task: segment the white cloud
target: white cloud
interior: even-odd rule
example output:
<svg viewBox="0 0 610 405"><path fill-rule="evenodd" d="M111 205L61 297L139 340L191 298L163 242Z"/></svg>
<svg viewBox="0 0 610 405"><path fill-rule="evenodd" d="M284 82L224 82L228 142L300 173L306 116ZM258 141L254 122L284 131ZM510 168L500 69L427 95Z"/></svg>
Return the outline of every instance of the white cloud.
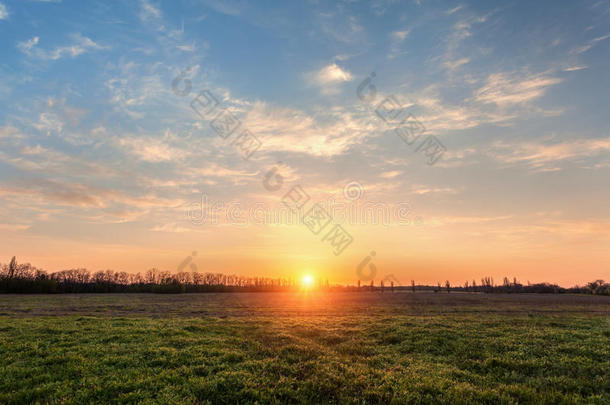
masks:
<svg viewBox="0 0 610 405"><path fill-rule="evenodd" d="M528 77L521 77L517 75L509 75L505 73L494 73L489 76L485 85L476 92L475 97L476 100L484 103L493 103L499 106L508 106L527 102L533 100L542 96L550 86L560 83L562 79L539 74Z"/></svg>
<svg viewBox="0 0 610 405"><path fill-rule="evenodd" d="M351 81L353 78L352 74L348 71L343 69L336 64L331 64L314 73L314 77L315 81L321 86L329 84L343 82L347 81Z"/></svg>
<svg viewBox="0 0 610 405"><path fill-rule="evenodd" d="M459 192L455 189L450 187L434 187L422 185L417 185L412 188L412 192L419 195L432 194L456 194Z"/></svg>
<svg viewBox="0 0 610 405"><path fill-rule="evenodd" d="M389 179L394 178L404 173L401 171L385 171L387 172L383 172L378 176L380 177Z"/></svg>
<svg viewBox="0 0 610 405"><path fill-rule="evenodd" d="M410 30L405 30L401 31L395 31L391 33L391 37L395 40L399 41L403 41L408 35L410 32Z"/></svg>
<svg viewBox="0 0 610 405"><path fill-rule="evenodd" d="M590 41L586 44L578 47L572 50L571 53L574 54L580 54L585 52L589 50L596 44L599 42L607 39L610 38L610 34L595 38Z"/></svg>
<svg viewBox="0 0 610 405"><path fill-rule="evenodd" d="M390 34L391 43L390 47L390 51L388 55L388 59L393 59L402 53L407 53L401 50L401 44L406 38L409 34L411 30L405 29L407 30L395 31Z"/></svg>
<svg viewBox="0 0 610 405"><path fill-rule="evenodd" d="M39 38L40 37L36 36L26 41L20 42L19 42L17 46L21 51L27 54L31 51L33 47L37 45L39 41Z"/></svg>
<svg viewBox="0 0 610 405"><path fill-rule="evenodd" d="M446 12L447 15L451 15L463 8L463 5L460 5L456 7L447 11Z"/></svg>
<svg viewBox="0 0 610 405"><path fill-rule="evenodd" d="M141 20L146 21L152 19L156 19L161 17L161 10L157 7L153 5L147 0L141 0L140 5L140 12L139 16Z"/></svg>
<svg viewBox="0 0 610 405"><path fill-rule="evenodd" d="M306 78L309 82L320 87L324 94L334 94L339 91L338 87L339 84L353 80L353 75L348 71L338 66L337 64L333 63L317 71L307 73Z"/></svg>
<svg viewBox="0 0 610 405"><path fill-rule="evenodd" d="M18 49L27 55L30 56L48 60L56 60L68 55L73 58L82 54L90 50L98 50L107 49L107 46L103 46L80 34L75 34L70 37L72 37L73 43L69 45L58 47L52 50L44 50L37 47L41 38L36 36L27 41L19 42L17 45Z"/></svg>
<svg viewBox="0 0 610 405"><path fill-rule="evenodd" d="M7 9L5 5L2 3L0 3L0 20L7 19L8 19L9 14Z"/></svg>
<svg viewBox="0 0 610 405"><path fill-rule="evenodd" d="M189 45L178 45L177 48L185 52L194 52L195 50L195 44L191 44Z"/></svg>
<svg viewBox="0 0 610 405"><path fill-rule="evenodd" d="M374 125L369 121L365 122L354 115L339 108L323 113L326 115L313 117L295 109L275 107L261 102L256 102L248 113L244 123L262 142L262 149L270 151L285 151L297 153L304 153L315 156L332 156L344 153L353 145L358 143L372 132Z"/></svg>
<svg viewBox="0 0 610 405"><path fill-rule="evenodd" d="M457 69L461 66L470 62L470 58L465 57L457 60L450 61L446 61L444 64L445 67L450 70L453 71Z"/></svg>

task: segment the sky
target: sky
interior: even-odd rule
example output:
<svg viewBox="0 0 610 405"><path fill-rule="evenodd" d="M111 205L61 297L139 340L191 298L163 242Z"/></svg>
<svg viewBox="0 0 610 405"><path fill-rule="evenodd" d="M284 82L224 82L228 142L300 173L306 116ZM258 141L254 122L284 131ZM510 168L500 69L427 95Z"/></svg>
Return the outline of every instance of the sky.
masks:
<svg viewBox="0 0 610 405"><path fill-rule="evenodd" d="M0 262L8 262L11 256L50 271L74 268L142 272L151 268L279 277L311 275L339 283L355 283L358 279L397 280L400 284L477 281L484 276L573 285L610 277L610 77L610 1L558 1L514 2L408 0L267 2L199 0L137 1L0 0Z"/></svg>

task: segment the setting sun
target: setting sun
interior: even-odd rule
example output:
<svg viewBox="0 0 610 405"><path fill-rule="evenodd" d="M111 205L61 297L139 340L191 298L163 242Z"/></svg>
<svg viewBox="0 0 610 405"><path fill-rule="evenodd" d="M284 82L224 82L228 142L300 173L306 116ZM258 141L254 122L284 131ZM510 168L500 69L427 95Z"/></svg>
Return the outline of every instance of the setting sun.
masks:
<svg viewBox="0 0 610 405"><path fill-rule="evenodd" d="M311 288L312 287L314 283L314 279L311 275L307 274L308 275L304 275L302 281L303 287L307 288Z"/></svg>

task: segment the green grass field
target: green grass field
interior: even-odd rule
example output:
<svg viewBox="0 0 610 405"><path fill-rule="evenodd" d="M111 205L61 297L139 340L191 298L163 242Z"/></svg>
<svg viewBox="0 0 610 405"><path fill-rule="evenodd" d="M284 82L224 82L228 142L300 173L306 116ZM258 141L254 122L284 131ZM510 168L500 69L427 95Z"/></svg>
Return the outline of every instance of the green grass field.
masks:
<svg viewBox="0 0 610 405"><path fill-rule="evenodd" d="M0 403L276 403L599 403L610 404L610 297L555 295L511 295L403 293L313 293L307 294L269 293L166 295L88 295L0 296Z"/></svg>

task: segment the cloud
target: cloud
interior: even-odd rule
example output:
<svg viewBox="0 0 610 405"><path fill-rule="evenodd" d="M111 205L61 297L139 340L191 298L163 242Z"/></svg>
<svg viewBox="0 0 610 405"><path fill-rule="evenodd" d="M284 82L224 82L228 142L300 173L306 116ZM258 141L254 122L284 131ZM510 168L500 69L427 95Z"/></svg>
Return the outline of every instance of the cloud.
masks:
<svg viewBox="0 0 610 405"><path fill-rule="evenodd" d="M128 149L129 152L144 161L156 163L161 162L178 160L187 152L185 151L168 145L165 141L151 137L135 137L133 138L123 138L118 141L120 146Z"/></svg>
<svg viewBox="0 0 610 405"><path fill-rule="evenodd" d="M455 13L464 7L462 6L464 5L460 5L452 9L446 11L447 16L448 15L451 15Z"/></svg>
<svg viewBox="0 0 610 405"><path fill-rule="evenodd" d="M338 83L347 81L351 81L353 78L352 74L348 71L343 69L334 63L324 67L318 71L313 74L313 78L318 85L323 86L329 84Z"/></svg>
<svg viewBox="0 0 610 405"><path fill-rule="evenodd" d="M470 58L464 57L466 58L461 58L457 60L450 61L446 61L444 64L445 67L450 70L453 71L460 67L461 66L470 62Z"/></svg>
<svg viewBox="0 0 610 405"><path fill-rule="evenodd" d="M421 185L416 185L418 186L413 186L412 192L417 195L434 194L457 194L458 192L456 189L448 187L433 187Z"/></svg>
<svg viewBox="0 0 610 405"><path fill-rule="evenodd" d="M564 71L568 72L575 71L583 70L588 68L588 66L580 65L575 66L569 67L564 69Z"/></svg>
<svg viewBox="0 0 610 405"><path fill-rule="evenodd" d="M178 45L177 48L183 51L188 52L194 52L195 50L195 44L192 44L188 45Z"/></svg>
<svg viewBox="0 0 610 405"><path fill-rule="evenodd" d="M405 30L401 31L395 31L390 34L391 38L397 41L404 41L404 40L408 35L410 32L410 30Z"/></svg>
<svg viewBox="0 0 610 405"><path fill-rule="evenodd" d="M22 136L17 128L13 127L9 125L5 125L7 126L0 127L0 139L4 138L8 138L10 137L14 139L15 138L21 138Z"/></svg>
<svg viewBox="0 0 610 405"><path fill-rule="evenodd" d="M610 140L606 139L582 139L584 140L558 142L550 144L527 142L516 144L509 144L502 142L496 142L490 150L490 154L495 158L506 163L525 163L540 171L550 171L561 170L555 165L559 162L576 158L591 157L600 154L610 152Z"/></svg>
<svg viewBox="0 0 610 405"><path fill-rule="evenodd" d="M31 51L33 47L37 45L39 41L39 38L40 37L36 36L26 41L20 42L19 42L17 46L21 51L27 54Z"/></svg>
<svg viewBox="0 0 610 405"><path fill-rule="evenodd" d="M513 218L513 215L505 215L501 216L455 216L437 217L433 220L427 222L428 225L435 226L450 224L478 224L495 222L500 221L505 221Z"/></svg>
<svg viewBox="0 0 610 405"><path fill-rule="evenodd" d="M48 202L49 200L63 204L72 206L89 207L102 207L106 205L106 198L113 193L79 184L74 184L62 183L55 181L40 179L26 181L21 185L5 187L0 185L0 195L20 195L33 197L40 202Z"/></svg>
<svg viewBox="0 0 610 405"><path fill-rule="evenodd" d="M434 59L442 60L442 65L451 73L464 64L470 62L470 58L462 56L465 54L472 54L472 46L465 50L461 49L463 42L471 36L473 28L477 28L480 24L484 24L489 19L489 14L484 16L472 15L461 19L454 24L449 34L444 40L446 48L443 54L439 57ZM446 13L452 15L463 7L459 6Z"/></svg>
<svg viewBox="0 0 610 405"><path fill-rule="evenodd" d="M5 5L2 3L0 3L0 20L7 19L8 19L9 14L7 9Z"/></svg>
<svg viewBox="0 0 610 405"><path fill-rule="evenodd" d="M74 182L43 179L38 178L21 181L11 185L0 185L0 196L10 204L16 204L20 206L27 206L30 210L37 211L44 217L50 211L55 217L63 211L73 217L84 215L88 220L107 223L112 223L132 221L146 214L153 213L159 210L172 212L185 204L186 200L164 198L149 194L132 196L121 190L92 186Z"/></svg>
<svg viewBox="0 0 610 405"><path fill-rule="evenodd" d="M162 64L139 64L132 62L121 62L116 67L112 78L108 79L105 84L111 95L110 101L115 107L116 111L126 115L133 119L141 119L154 110L162 109L167 113L176 109L169 107L168 98L172 94L172 88L168 84ZM195 74L198 68L198 64L192 68L190 73ZM185 103L185 110L189 103Z"/></svg>
<svg viewBox="0 0 610 405"><path fill-rule="evenodd" d="M248 112L244 124L262 141L262 149L270 151L286 151L296 153L304 153L315 156L324 157L338 155L346 152L351 146L360 142L369 135L375 127L370 121L356 115L339 107L313 117L299 110L274 106L261 102L256 102Z"/></svg>
<svg viewBox="0 0 610 405"><path fill-rule="evenodd" d="M0 231L7 231L12 232L26 230L30 228L31 227L30 225L20 224L0 224Z"/></svg>
<svg viewBox="0 0 610 405"><path fill-rule="evenodd" d="M588 42L587 44L580 46L576 48L571 51L572 54L580 54L585 52L589 50L595 45L599 42L604 40L610 38L610 34L602 36L593 39Z"/></svg>
<svg viewBox="0 0 610 405"><path fill-rule="evenodd" d="M153 5L147 0L140 0L140 11L139 16L142 21L147 21L153 19L157 19L161 17L161 10L157 7Z"/></svg>
<svg viewBox="0 0 610 405"><path fill-rule="evenodd" d="M518 75L511 75L504 73L495 73L488 76L486 84L476 92L475 99L480 102L487 103L492 103L502 107L524 103L531 101L544 95L548 87L562 82L562 79L541 74L525 77Z"/></svg>
<svg viewBox="0 0 610 405"><path fill-rule="evenodd" d="M339 92L339 84L353 80L353 75L348 71L340 67L335 63L323 67L319 70L307 73L305 76L310 83L319 87L324 94L335 94Z"/></svg>
<svg viewBox="0 0 610 405"><path fill-rule="evenodd" d="M73 43L69 45L58 47L52 50L44 50L37 47L41 39L37 36L36 36L27 41L19 42L17 45L18 49L29 56L47 60L57 60L65 56L68 56L73 58L91 50L97 50L108 49L108 47L99 44L89 38L79 34L75 34L71 36Z"/></svg>
<svg viewBox="0 0 610 405"><path fill-rule="evenodd" d="M389 178L394 178L404 173L401 171L385 171L387 172L382 172L379 176L379 177L386 178L391 179Z"/></svg>
<svg viewBox="0 0 610 405"><path fill-rule="evenodd" d="M193 232L193 228L187 228L179 225L175 223L166 223L168 224L157 225L150 229L151 231L156 232L182 233L187 232Z"/></svg>
<svg viewBox="0 0 610 405"><path fill-rule="evenodd" d="M388 59L393 59L402 53L406 53L401 50L401 44L406 38L410 34L410 30L406 29L406 30L397 31L393 31L390 35L391 42L389 55L387 55Z"/></svg>

